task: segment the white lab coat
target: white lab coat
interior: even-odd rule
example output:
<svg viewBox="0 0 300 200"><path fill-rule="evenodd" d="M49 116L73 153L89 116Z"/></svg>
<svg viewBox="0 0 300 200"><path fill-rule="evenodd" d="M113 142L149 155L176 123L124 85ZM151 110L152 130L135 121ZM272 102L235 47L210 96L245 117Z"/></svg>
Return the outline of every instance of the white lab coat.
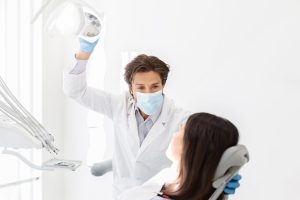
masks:
<svg viewBox="0 0 300 200"><path fill-rule="evenodd" d="M171 161L166 157L165 153L173 133L177 131L180 124L186 120L190 113L184 110L176 108L170 98L164 97L164 101L161 114L153 126L140 147L137 125L134 109L134 101L128 91L120 95L114 95L104 91L92 88L87 86L86 77L86 72L77 75L68 73L66 70L63 76L63 89L66 95L76 100L76 101L90 109L107 116L113 121L114 129L114 149L113 164L114 192L115 196L126 189L143 183L156 174L162 169L171 165Z"/></svg>
<svg viewBox="0 0 300 200"><path fill-rule="evenodd" d="M174 168L169 167L162 170L157 174L153 177L141 185L130 188L124 191L118 196L117 200L149 200L164 199L157 196L157 195L160 191L162 187L165 183L170 183L176 180L178 174L176 172Z"/></svg>

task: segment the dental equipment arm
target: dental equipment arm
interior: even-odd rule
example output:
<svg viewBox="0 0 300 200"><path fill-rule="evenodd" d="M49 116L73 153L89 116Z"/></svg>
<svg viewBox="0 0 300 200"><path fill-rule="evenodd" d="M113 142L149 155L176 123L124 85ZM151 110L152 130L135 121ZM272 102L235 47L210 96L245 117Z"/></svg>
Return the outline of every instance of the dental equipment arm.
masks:
<svg viewBox="0 0 300 200"><path fill-rule="evenodd" d="M54 137L32 116L22 105L12 93L7 86L0 76L0 147L4 147L3 153L13 155L17 157L32 168L43 170L51 170L55 168L63 168L74 170L82 163L79 161L75 161L59 160L55 159L56 162L52 162L48 161L41 166L36 165L32 163L24 157L19 153L15 151L9 150L6 148L12 148L16 149L23 148L33 148L38 149L45 148L49 153L54 154L58 154L58 149L53 145Z"/></svg>
<svg viewBox="0 0 300 200"><path fill-rule="evenodd" d="M226 186L226 183L232 179L238 172L241 167L249 161L249 154L247 148L243 145L237 145L227 149L223 154L221 158L217 168L215 174L212 186L217 189L215 191L209 199L210 200L216 200L221 194Z"/></svg>
<svg viewBox="0 0 300 200"><path fill-rule="evenodd" d="M41 142L42 146L52 153L57 153L58 149L53 146L54 137L48 132L46 130L29 112L25 109L12 93L7 86L2 78L0 76L0 97L2 97L3 101L0 101L0 110L6 117L10 119L10 125L14 126L15 127L19 125L21 129L22 128L25 129L29 134ZM3 143L2 146L7 147ZM21 148L23 147L18 147Z"/></svg>

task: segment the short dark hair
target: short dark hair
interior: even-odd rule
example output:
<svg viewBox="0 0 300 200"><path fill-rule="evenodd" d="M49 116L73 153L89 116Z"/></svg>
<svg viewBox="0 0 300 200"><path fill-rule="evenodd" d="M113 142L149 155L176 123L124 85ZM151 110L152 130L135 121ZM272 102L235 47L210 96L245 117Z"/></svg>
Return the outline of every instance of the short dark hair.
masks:
<svg viewBox="0 0 300 200"><path fill-rule="evenodd" d="M154 56L149 56L144 54L140 54L127 64L125 68L124 78L130 88L133 80L134 75L138 72L146 72L153 71L159 73L160 77L162 81L162 85L165 85L168 75L169 71L169 65L164 62L158 58Z"/></svg>
<svg viewBox="0 0 300 200"><path fill-rule="evenodd" d="M209 199L215 189L212 186L212 184L215 172L222 155L226 149L237 144L239 139L238 129L228 120L208 113L195 113L188 118L185 128L183 140L183 148L181 158L179 173L180 182L179 183L179 189L174 191L172 185L166 186L163 192L175 199L193 200L200 199ZM217 200L225 199L223 193Z"/></svg>

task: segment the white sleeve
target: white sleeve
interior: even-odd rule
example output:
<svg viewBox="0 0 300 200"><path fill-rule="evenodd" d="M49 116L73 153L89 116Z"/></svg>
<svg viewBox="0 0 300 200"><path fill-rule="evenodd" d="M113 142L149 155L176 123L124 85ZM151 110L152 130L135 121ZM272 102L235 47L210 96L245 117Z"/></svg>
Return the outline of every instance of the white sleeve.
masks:
<svg viewBox="0 0 300 200"><path fill-rule="evenodd" d="M85 68L88 61L78 60L74 68L73 69L77 68L79 66L82 70L84 67L84 71L78 74L73 74L71 68L66 68L63 73L63 90L66 95L75 100L86 107L99 113L104 114L111 118L113 117L113 113L112 108L113 103L116 99L116 97L109 93L101 90L90 87L87 85Z"/></svg>
<svg viewBox="0 0 300 200"><path fill-rule="evenodd" d="M77 60L77 62L73 68L74 69L72 69L68 72L71 74L78 74L82 73L86 71L87 60Z"/></svg>

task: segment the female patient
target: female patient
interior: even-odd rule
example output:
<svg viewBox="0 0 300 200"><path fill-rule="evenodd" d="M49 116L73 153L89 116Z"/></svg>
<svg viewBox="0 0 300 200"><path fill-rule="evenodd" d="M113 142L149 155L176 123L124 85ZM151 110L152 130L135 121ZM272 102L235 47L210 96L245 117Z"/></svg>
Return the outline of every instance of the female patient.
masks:
<svg viewBox="0 0 300 200"><path fill-rule="evenodd" d="M190 116L185 125L181 126L178 132L174 134L171 142L168 148L167 153L168 158L173 161L172 167L164 170L141 186L126 191L120 195L119 199L126 200L131 200L136 199L143 200L157 200L161 199L184 200L208 200L214 191L215 190L212 186L212 182L217 166L224 151L229 147L234 146L238 143L239 135L237 128L229 121L223 118L207 113L197 113ZM224 199L223 194L218 199ZM239 176L234 177L239 180ZM169 180L165 179L169 176Z"/></svg>

